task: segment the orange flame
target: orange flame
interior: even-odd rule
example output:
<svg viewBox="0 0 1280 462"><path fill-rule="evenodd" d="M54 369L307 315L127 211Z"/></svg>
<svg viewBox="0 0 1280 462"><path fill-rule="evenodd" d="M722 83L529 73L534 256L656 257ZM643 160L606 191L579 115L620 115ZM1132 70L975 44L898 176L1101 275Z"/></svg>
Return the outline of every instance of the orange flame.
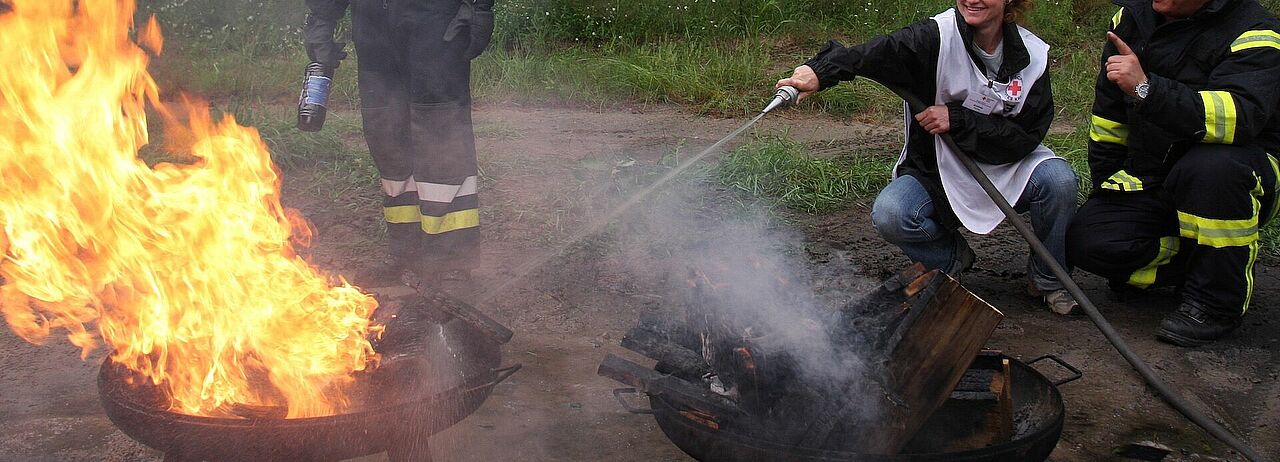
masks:
<svg viewBox="0 0 1280 462"><path fill-rule="evenodd" d="M345 406L343 387L377 358L368 339L376 301L340 280L332 281L294 254L290 243L306 223L280 205L279 177L256 130L238 125L230 116L215 124L204 106L186 102L171 109L160 103L158 87L146 70L148 55L131 37L134 2L130 0L16 0L10 13L0 13L0 222L0 308L12 329L25 340L38 344L60 329L87 355L102 338L113 358L168 390L175 412L222 416L233 405L288 407L290 417L328 415ZM151 107L175 124L179 112L189 121L165 130L183 133L191 163L147 165L136 154L148 141L146 109ZM137 34L147 49L158 53L163 42L153 17Z"/></svg>

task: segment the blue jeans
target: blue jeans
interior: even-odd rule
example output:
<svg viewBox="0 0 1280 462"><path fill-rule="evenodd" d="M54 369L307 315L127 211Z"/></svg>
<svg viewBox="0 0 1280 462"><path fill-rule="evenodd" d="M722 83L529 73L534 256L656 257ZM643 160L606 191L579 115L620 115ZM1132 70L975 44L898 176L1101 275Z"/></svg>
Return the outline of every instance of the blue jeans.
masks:
<svg viewBox="0 0 1280 462"><path fill-rule="evenodd" d="M959 261L968 244L957 230L944 228L938 221L932 199L918 180L910 176L900 176L892 181L877 197L872 208L872 222L882 237L902 249L913 261L920 262L930 269L938 268L953 274L961 270ZM1066 268L1065 234L1077 204L1077 180L1074 172L1064 160L1055 158L1041 162L1034 170L1024 191L1014 207L1020 213L1029 211L1033 230L1059 264ZM1056 290L1065 287L1038 258L1032 257L1030 264L1033 283L1041 290Z"/></svg>

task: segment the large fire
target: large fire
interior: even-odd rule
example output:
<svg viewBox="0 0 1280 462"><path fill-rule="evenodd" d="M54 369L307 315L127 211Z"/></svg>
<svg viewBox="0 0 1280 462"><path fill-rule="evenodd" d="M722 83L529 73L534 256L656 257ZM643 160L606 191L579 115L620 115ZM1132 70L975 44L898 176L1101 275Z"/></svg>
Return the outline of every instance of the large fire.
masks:
<svg viewBox="0 0 1280 462"><path fill-rule="evenodd" d="M204 106L186 102L170 107L160 101L158 88L147 71L148 51L158 52L162 41L154 19L135 30L133 0L9 0L12 11L0 15L0 241L0 309L14 332L36 344L61 331L86 355L103 341L113 358L168 390L174 411L202 415L226 415L238 405L288 407L289 417L328 415L346 404L342 388L377 358L367 337L375 301L355 288L318 272L293 252L291 245L308 237L305 220L279 203L279 177L257 132L228 118L215 123ZM166 133L179 134L192 161L149 166L138 157L139 148L148 143L147 109L164 117Z"/></svg>

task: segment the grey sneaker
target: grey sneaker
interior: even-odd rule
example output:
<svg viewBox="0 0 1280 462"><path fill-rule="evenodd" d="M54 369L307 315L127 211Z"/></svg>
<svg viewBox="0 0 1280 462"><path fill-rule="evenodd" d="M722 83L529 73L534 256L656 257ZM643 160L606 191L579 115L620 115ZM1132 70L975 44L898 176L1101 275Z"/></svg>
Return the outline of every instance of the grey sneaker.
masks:
<svg viewBox="0 0 1280 462"><path fill-rule="evenodd" d="M1072 315L1081 314L1082 310L1077 302L1066 289L1058 289L1044 293L1043 299L1050 310L1059 315Z"/></svg>

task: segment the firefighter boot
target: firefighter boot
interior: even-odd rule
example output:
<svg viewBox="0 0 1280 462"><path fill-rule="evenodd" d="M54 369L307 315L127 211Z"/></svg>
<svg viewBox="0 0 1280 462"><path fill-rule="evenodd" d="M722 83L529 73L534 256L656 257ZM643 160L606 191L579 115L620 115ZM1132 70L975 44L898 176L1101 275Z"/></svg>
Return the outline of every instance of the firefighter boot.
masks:
<svg viewBox="0 0 1280 462"><path fill-rule="evenodd" d="M1206 310L1197 303L1190 300L1184 300L1177 310L1163 319L1156 335L1158 339L1178 346L1189 347L1199 346L1210 343L1227 335L1240 325L1241 320L1240 316L1230 316L1214 313Z"/></svg>

